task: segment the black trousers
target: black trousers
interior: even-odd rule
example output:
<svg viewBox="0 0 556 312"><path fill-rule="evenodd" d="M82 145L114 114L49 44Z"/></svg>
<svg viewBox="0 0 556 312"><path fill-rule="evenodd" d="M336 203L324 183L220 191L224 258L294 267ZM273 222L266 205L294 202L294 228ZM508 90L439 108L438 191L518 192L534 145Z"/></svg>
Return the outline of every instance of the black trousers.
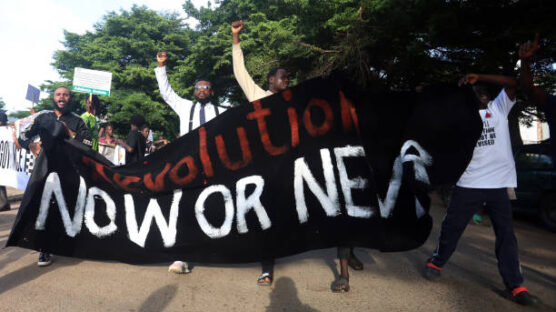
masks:
<svg viewBox="0 0 556 312"><path fill-rule="evenodd" d="M521 286L523 282L523 278L520 271L520 266L518 256L518 247L516 238L514 234L511 205L506 188L494 189L482 189L464 188L455 186L452 192L450 202L446 215L443 221L440 233L439 243L430 260L434 265L441 267L445 265L455 250L458 242L462 234L473 215L484 203L486 213L490 216L496 237L495 248L499 272L506 286L510 289Z"/></svg>
<svg viewBox="0 0 556 312"><path fill-rule="evenodd" d="M9 201L7 197L7 193L6 188L5 186L0 186L0 211L10 210L10 205Z"/></svg>

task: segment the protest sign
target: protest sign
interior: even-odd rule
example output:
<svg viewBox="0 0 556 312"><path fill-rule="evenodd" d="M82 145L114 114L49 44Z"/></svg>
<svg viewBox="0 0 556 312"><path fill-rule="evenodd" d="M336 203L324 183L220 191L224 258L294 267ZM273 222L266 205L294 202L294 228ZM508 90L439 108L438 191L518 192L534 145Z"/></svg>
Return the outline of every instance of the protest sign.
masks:
<svg viewBox="0 0 556 312"><path fill-rule="evenodd" d="M112 73L108 72L101 71L81 68L77 67L74 72L74 76L72 90L77 92L109 96L110 94L110 89L111 85Z"/></svg>

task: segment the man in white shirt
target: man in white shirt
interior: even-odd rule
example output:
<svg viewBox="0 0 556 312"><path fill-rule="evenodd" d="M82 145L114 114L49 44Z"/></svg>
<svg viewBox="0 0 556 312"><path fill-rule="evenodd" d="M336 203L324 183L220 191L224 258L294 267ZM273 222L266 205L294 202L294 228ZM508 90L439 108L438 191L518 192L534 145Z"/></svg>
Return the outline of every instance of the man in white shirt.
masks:
<svg viewBox="0 0 556 312"><path fill-rule="evenodd" d="M154 69L162 98L176 113L180 120L180 137L214 118L226 110L226 108L212 104L210 100L214 94L210 81L200 80L196 82L194 94L196 101L194 102L180 97L172 88L167 77L165 64L168 58L167 52L157 52L158 67Z"/></svg>
<svg viewBox="0 0 556 312"><path fill-rule="evenodd" d="M158 52L157 57L158 67L154 69L158 83L161 95L165 102L175 111L179 118L180 122L180 137L195 129L214 118L226 110L226 108L212 104L210 100L214 93L210 82L205 80L196 81L194 94L196 102L185 99L176 94L169 82L167 77L165 64L168 58L167 52ZM182 261L175 261L169 268L169 272L180 273L189 273L187 262Z"/></svg>
<svg viewBox="0 0 556 312"><path fill-rule="evenodd" d="M458 241L472 216L484 203L487 212L491 218L496 238L495 248L499 270L507 290L508 297L518 303L525 305L535 305L539 300L529 293L527 289L522 286L523 280L520 269L517 240L514 234L512 219L512 210L509 195L517 185L515 165L512 152L507 116L516 102L515 95L516 80L511 77L492 75L468 74L460 80L460 85L471 84L481 104L479 112L483 122L483 132L476 145L470 163L452 191L449 205L441 227L439 243L431 258L427 262L425 269L425 277L430 280L436 280L440 278L442 268L456 249ZM494 100L490 101L485 89L474 84L480 81L502 85L504 88Z"/></svg>

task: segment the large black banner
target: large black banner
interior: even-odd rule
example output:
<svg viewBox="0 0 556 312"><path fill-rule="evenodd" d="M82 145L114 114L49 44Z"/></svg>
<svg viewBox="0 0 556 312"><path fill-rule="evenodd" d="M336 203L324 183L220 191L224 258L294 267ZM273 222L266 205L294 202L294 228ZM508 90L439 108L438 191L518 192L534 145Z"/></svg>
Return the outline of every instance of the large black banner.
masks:
<svg viewBox="0 0 556 312"><path fill-rule="evenodd" d="M39 156L7 245L44 250L60 255L97 259L110 259L133 263L166 261L178 259L201 262L247 262L290 255L313 249L342 245L373 248L385 251L403 251L421 246L430 234L432 221L428 213L430 202L427 193L432 183L454 182L467 166L482 126L473 95L467 89L435 88L421 93L364 94L351 91L335 78L311 80L273 96L229 110L217 118L150 155L142 162L114 168L100 155L71 140L59 139Z"/></svg>

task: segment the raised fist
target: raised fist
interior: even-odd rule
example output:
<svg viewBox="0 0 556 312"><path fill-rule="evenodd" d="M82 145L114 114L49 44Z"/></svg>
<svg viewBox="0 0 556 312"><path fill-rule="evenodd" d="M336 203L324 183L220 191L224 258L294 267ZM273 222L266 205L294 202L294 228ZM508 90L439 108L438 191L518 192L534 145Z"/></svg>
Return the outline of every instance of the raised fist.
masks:
<svg viewBox="0 0 556 312"><path fill-rule="evenodd" d="M477 74L468 74L459 80L458 84L459 86L466 85L468 84L473 85L478 81L479 77L479 75Z"/></svg>
<svg viewBox="0 0 556 312"><path fill-rule="evenodd" d="M540 37L538 33L535 33L535 38L533 42L529 41L521 45L519 51L519 58L522 59L528 59L532 57L539 48L539 37Z"/></svg>
<svg viewBox="0 0 556 312"><path fill-rule="evenodd" d="M239 34L242 29L244 25L242 20L240 20L232 23L232 34Z"/></svg>
<svg viewBox="0 0 556 312"><path fill-rule="evenodd" d="M161 67L165 66L165 62L167 61L168 57L167 52L161 51L162 52L158 52L156 58L157 56L157 61L159 66Z"/></svg>

